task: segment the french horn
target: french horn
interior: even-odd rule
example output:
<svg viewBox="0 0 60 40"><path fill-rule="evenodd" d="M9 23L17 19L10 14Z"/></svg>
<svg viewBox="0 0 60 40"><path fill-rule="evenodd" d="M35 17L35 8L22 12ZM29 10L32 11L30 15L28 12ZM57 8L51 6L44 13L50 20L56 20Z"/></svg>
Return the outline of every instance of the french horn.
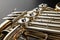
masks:
<svg viewBox="0 0 60 40"><path fill-rule="evenodd" d="M37 7L29 11L14 11L10 13L12 14L6 15L8 16L3 18L5 21L4 22L0 24L0 40L60 40L60 3L57 3L55 7L56 8L52 8L47 5L48 4L43 3L41 4Z"/></svg>

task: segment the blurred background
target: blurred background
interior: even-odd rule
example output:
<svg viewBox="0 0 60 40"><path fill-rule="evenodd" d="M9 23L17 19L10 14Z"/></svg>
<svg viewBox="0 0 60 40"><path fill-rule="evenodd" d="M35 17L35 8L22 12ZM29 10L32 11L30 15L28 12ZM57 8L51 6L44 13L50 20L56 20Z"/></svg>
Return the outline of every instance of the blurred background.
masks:
<svg viewBox="0 0 60 40"><path fill-rule="evenodd" d="M6 16L12 12L14 8L15 9L16 8L21 11L22 10L31 10L39 5L39 4L44 3L48 4L48 6L50 6L54 8L56 4L56 3L60 2L59 0L0 0L0 23L4 21L4 20L1 19Z"/></svg>

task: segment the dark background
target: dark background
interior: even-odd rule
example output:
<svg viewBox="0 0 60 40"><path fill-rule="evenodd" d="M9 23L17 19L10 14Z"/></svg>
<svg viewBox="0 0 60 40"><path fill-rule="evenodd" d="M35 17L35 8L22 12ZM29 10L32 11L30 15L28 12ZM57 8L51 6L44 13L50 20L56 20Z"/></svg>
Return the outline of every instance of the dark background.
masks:
<svg viewBox="0 0 60 40"><path fill-rule="evenodd" d="M11 11L15 8L19 9L20 10L31 10L39 5L39 4L44 3L45 3L52 7L55 7L56 3L60 2L59 0L0 0L0 24L3 20L1 19L6 16L10 13L11 13Z"/></svg>

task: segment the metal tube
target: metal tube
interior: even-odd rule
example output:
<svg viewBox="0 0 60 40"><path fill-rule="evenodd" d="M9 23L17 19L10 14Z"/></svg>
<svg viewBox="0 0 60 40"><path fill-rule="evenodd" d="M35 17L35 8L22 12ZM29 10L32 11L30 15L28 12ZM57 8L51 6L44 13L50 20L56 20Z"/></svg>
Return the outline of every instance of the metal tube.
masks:
<svg viewBox="0 0 60 40"><path fill-rule="evenodd" d="M56 30L44 28L37 27L29 26L26 28L33 29L40 30L41 31L45 31L55 33L60 33L60 30Z"/></svg>
<svg viewBox="0 0 60 40"><path fill-rule="evenodd" d="M3 22L0 26L0 32L4 29L9 25L11 24L11 20L7 20Z"/></svg>

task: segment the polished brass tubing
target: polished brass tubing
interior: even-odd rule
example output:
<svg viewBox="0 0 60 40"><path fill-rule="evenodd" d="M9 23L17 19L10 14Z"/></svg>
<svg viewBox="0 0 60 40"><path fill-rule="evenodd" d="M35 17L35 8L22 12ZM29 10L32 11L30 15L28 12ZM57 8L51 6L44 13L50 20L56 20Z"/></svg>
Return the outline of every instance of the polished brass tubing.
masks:
<svg viewBox="0 0 60 40"><path fill-rule="evenodd" d="M23 12L22 12L20 16L19 16L13 20L15 22L21 18L24 17L25 13L26 14L28 13L25 11Z"/></svg>
<svg viewBox="0 0 60 40"><path fill-rule="evenodd" d="M48 35L48 39L51 40L60 40L60 36L53 35L49 34L51 35Z"/></svg>
<svg viewBox="0 0 60 40"><path fill-rule="evenodd" d="M33 29L43 31L55 33L60 34L60 30L55 30L46 28L42 28L38 27L29 26L26 28Z"/></svg>
<svg viewBox="0 0 60 40"><path fill-rule="evenodd" d="M18 32L16 31L15 35L13 37L14 40L17 40L19 36L21 36L25 30L24 28L20 28L22 29L18 30Z"/></svg>
<svg viewBox="0 0 60 40"><path fill-rule="evenodd" d="M41 38L46 40L48 36L48 35L42 32L37 31L33 30L27 30L24 34L27 36L36 37L34 38L39 38L40 39Z"/></svg>
<svg viewBox="0 0 60 40"><path fill-rule="evenodd" d="M20 27L19 29L20 25L18 25L13 29L11 30L13 31L11 31L5 36L3 40L11 40L13 35L20 29Z"/></svg>
<svg viewBox="0 0 60 40"><path fill-rule="evenodd" d="M0 26L0 32L4 29L9 25L11 24L11 20L7 20L3 22Z"/></svg>

